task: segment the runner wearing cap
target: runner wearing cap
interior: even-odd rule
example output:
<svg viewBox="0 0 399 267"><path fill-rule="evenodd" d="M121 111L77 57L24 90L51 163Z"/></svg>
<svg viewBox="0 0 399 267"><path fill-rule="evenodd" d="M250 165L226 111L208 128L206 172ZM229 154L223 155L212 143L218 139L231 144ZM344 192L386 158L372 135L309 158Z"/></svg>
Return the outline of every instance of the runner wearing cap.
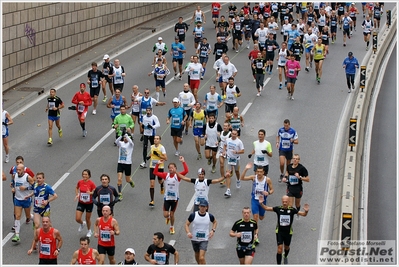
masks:
<svg viewBox="0 0 399 267"><path fill-rule="evenodd" d="M168 115L166 121L167 124L171 123L171 135L173 138L173 142L176 150L175 155L175 156L179 156L180 154L178 147L179 144L183 144L182 135L183 130L188 117L188 116L189 115L185 114L184 109L180 106L180 102L178 98L174 97L172 102L174 107L169 110Z"/></svg>
<svg viewBox="0 0 399 267"><path fill-rule="evenodd" d="M118 265L138 265L138 264L135 260L135 250L132 248L128 248L125 250L124 257L125 257L124 261L119 262Z"/></svg>
<svg viewBox="0 0 399 267"><path fill-rule="evenodd" d="M143 143L143 161L140 165L141 169L146 167L147 156L148 142L149 141L151 146L154 145L154 138L156 134L156 129L160 127L160 123L158 117L152 113L152 107L148 106L146 109L146 116L142 116L141 119L141 124L140 124L142 129L144 138Z"/></svg>
<svg viewBox="0 0 399 267"><path fill-rule="evenodd" d="M345 70L346 75L346 79L348 88L348 93L352 92L351 91L351 84L353 90L355 89L354 82L355 75L356 73L356 69L359 68L359 64L357 59L354 57L352 52L349 52L347 58L345 58L342 65Z"/></svg>
<svg viewBox="0 0 399 267"><path fill-rule="evenodd" d="M189 178L179 173L177 173L177 175L181 180L192 183L194 184L195 196L194 201L193 212L200 211L199 206L202 200L208 201L207 202L207 207L206 211L208 211L208 207L209 207L208 203L209 199L208 197L210 184L215 184L220 182L224 180L225 178L226 177L221 177L217 179L206 179L205 176L205 169L199 167L198 172L198 178Z"/></svg>
<svg viewBox="0 0 399 267"><path fill-rule="evenodd" d="M208 204L207 200L201 200L199 204L199 210L194 212L190 214L186 222L185 226L185 230L187 234L187 237L191 239L192 246L195 253L195 258L198 264L206 264L205 255L208 245L208 240L212 238L216 230L217 225L217 221L213 215L207 212ZM209 230L209 225L212 224L212 231ZM191 230L193 233L190 232L190 225L192 225Z"/></svg>
<svg viewBox="0 0 399 267"><path fill-rule="evenodd" d="M92 105L92 99L89 94L90 93L86 92L86 85L82 82L80 85L80 90L76 93L75 94L72 99L72 103L76 105L76 110L78 118L79 121L82 129L83 135L83 137L86 137L87 133L87 131L85 127L85 119L87 114L88 108L88 107Z"/></svg>
<svg viewBox="0 0 399 267"><path fill-rule="evenodd" d="M163 42L163 38L162 37L158 37L158 42L157 42L154 44L152 52L156 52L156 54L158 50L162 50L162 55L165 55L168 51L168 49L166 43Z"/></svg>
<svg viewBox="0 0 399 267"><path fill-rule="evenodd" d="M114 95L113 84L112 78L107 75L113 75L113 63L110 62L110 56L107 54L105 54L103 58L104 61L102 66L103 68L102 72L103 76L102 81L102 90L104 95L103 102L106 102L107 98L106 93L106 85L108 82L110 93L111 91L111 96Z"/></svg>

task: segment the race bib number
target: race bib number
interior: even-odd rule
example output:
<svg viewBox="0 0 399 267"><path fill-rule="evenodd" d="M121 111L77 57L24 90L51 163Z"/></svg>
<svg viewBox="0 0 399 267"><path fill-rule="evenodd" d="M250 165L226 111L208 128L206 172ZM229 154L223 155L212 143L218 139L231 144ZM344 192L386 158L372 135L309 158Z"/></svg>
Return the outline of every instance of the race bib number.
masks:
<svg viewBox="0 0 399 267"><path fill-rule="evenodd" d="M164 76L164 75L161 74L157 74L157 80L163 80Z"/></svg>
<svg viewBox="0 0 399 267"><path fill-rule="evenodd" d="M155 167L158 162L158 160L152 160L151 164L151 168L155 168Z"/></svg>
<svg viewBox="0 0 399 267"><path fill-rule="evenodd" d="M81 202L85 202L86 203L90 201L90 194L86 193L80 193L80 200Z"/></svg>
<svg viewBox="0 0 399 267"><path fill-rule="evenodd" d="M256 65L256 67L260 69L261 68L263 68L263 63L261 62L257 62Z"/></svg>
<svg viewBox="0 0 399 267"><path fill-rule="evenodd" d="M290 148L291 143L290 140L282 140L282 148L286 148L284 149Z"/></svg>
<svg viewBox="0 0 399 267"><path fill-rule="evenodd" d="M179 55L179 51L173 51L173 56L178 57Z"/></svg>
<svg viewBox="0 0 399 267"><path fill-rule="evenodd" d="M197 128L203 128L203 121L201 120L196 120L194 123L194 127Z"/></svg>
<svg viewBox="0 0 399 267"><path fill-rule="evenodd" d="M241 242L246 243L250 243L252 240L252 232L250 231L243 231L245 232L241 232Z"/></svg>
<svg viewBox="0 0 399 267"><path fill-rule="evenodd" d="M216 51L217 55L222 55L223 50L221 49L217 49Z"/></svg>
<svg viewBox="0 0 399 267"><path fill-rule="evenodd" d="M183 35L185 32L185 30L183 29L179 29L178 31L179 35Z"/></svg>
<svg viewBox="0 0 399 267"><path fill-rule="evenodd" d="M85 106L81 104L78 104L78 112L83 112L85 108Z"/></svg>
<svg viewBox="0 0 399 267"><path fill-rule="evenodd" d="M173 118L172 120L172 124L175 126L180 126L180 118Z"/></svg>
<svg viewBox="0 0 399 267"><path fill-rule="evenodd" d="M237 159L235 158L228 158L228 165L237 165Z"/></svg>
<svg viewBox="0 0 399 267"><path fill-rule="evenodd" d="M265 156L261 155L257 156L256 155L256 160L259 162L264 162L265 160Z"/></svg>
<svg viewBox="0 0 399 267"><path fill-rule="evenodd" d="M156 260L157 264L160 265L165 265L166 261L166 254L162 253L155 252L154 255L154 260Z"/></svg>
<svg viewBox="0 0 399 267"><path fill-rule="evenodd" d="M105 205L110 204L110 195L108 194L104 194L106 195L100 195L100 203L104 204Z"/></svg>
<svg viewBox="0 0 399 267"><path fill-rule="evenodd" d="M176 193L171 191L167 191L167 196L172 198L176 197Z"/></svg>
<svg viewBox="0 0 399 267"><path fill-rule="evenodd" d="M207 55L207 51L201 50L200 55L202 57L206 57Z"/></svg>
<svg viewBox="0 0 399 267"><path fill-rule="evenodd" d="M297 185L299 180L295 175L289 175L289 183L292 185Z"/></svg>
<svg viewBox="0 0 399 267"><path fill-rule="evenodd" d="M55 109L55 102L50 102L47 104L49 104L49 108L51 111L54 107Z"/></svg>
<svg viewBox="0 0 399 267"><path fill-rule="evenodd" d="M293 69L289 69L288 72L289 75L295 75L295 70Z"/></svg>
<svg viewBox="0 0 399 267"><path fill-rule="evenodd" d="M282 226L288 226L290 225L290 221L291 219L290 215L280 215L279 225Z"/></svg>
<svg viewBox="0 0 399 267"><path fill-rule="evenodd" d="M98 85L98 79L96 78L92 78L92 82L91 83L92 87L98 87L99 83Z"/></svg>
<svg viewBox="0 0 399 267"><path fill-rule="evenodd" d="M101 231L100 235L101 241L106 242L112 241L111 240L111 235L110 231L101 230Z"/></svg>
<svg viewBox="0 0 399 267"><path fill-rule="evenodd" d="M42 197L35 197L35 206L37 207L41 207L44 200L44 198Z"/></svg>
<svg viewBox="0 0 399 267"><path fill-rule="evenodd" d="M196 236L197 240L205 240L206 238L206 232L204 231L198 230L196 233L195 238Z"/></svg>
<svg viewBox="0 0 399 267"><path fill-rule="evenodd" d="M40 253L44 255L50 255L51 247L51 245L49 244L42 244L41 242L40 249Z"/></svg>

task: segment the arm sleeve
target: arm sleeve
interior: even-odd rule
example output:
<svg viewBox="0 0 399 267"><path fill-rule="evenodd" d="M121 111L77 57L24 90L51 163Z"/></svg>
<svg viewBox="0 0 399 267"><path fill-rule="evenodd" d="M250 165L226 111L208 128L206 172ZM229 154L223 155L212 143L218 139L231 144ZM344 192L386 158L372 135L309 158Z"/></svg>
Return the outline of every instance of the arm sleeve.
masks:
<svg viewBox="0 0 399 267"><path fill-rule="evenodd" d="M186 162L183 162L183 165L184 169L181 173L180 171L180 174L185 175L189 172L188 166Z"/></svg>
<svg viewBox="0 0 399 267"><path fill-rule="evenodd" d="M153 121L153 128L156 129L160 127L160 123L158 117L156 116L154 116Z"/></svg>

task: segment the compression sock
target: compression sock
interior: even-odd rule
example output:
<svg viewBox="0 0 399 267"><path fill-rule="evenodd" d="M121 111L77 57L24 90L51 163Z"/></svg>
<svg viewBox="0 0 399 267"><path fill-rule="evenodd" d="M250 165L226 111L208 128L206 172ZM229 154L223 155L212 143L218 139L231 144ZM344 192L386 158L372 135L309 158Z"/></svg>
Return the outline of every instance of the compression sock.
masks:
<svg viewBox="0 0 399 267"><path fill-rule="evenodd" d="M118 193L121 193L122 189L122 184L118 184L117 186L118 190Z"/></svg>
<svg viewBox="0 0 399 267"><path fill-rule="evenodd" d="M285 248L284 253L285 258L287 258L289 253L290 249L288 249L286 250Z"/></svg>
<svg viewBox="0 0 399 267"><path fill-rule="evenodd" d="M154 188L150 188L150 196L152 202L154 199Z"/></svg>
<svg viewBox="0 0 399 267"><path fill-rule="evenodd" d="M280 265L281 265L282 255L283 254L278 254L277 252L276 256L277 264Z"/></svg>

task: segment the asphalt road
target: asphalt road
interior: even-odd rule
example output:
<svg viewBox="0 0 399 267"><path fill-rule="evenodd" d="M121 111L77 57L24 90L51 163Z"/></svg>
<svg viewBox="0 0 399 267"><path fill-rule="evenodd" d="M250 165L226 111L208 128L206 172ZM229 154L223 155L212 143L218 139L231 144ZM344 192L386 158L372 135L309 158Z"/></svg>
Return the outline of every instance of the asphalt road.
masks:
<svg viewBox="0 0 399 267"><path fill-rule="evenodd" d="M362 32L359 28L344 48L340 32L336 43L330 45L330 53L324 63L321 85L316 84L314 69L307 73L302 69L297 80L294 101L287 100L285 88L278 90L278 75L275 67L272 75L266 75L267 83L261 97L256 97L255 85L251 79L248 55L249 51L243 46L237 54L231 48L228 54L238 70L236 84L243 92L237 104L241 111L246 110L244 115L245 125L242 131L245 153L242 157L242 168L249 161L246 155L252 151L252 142L256 140L258 129L263 128L267 131L267 140L274 144L276 132L286 118L291 119L291 125L299 133L299 144L295 146L295 152L301 154L301 162L309 171L310 183L305 184L302 203L310 203L310 211L307 217L293 223L294 233L289 260L293 264L315 264L316 255L327 177L336 129L341 112L348 96L341 63L350 50L360 61L365 54ZM83 139L75 112L64 109L60 118L64 133L62 140L55 135L52 147L47 146L47 116L45 112L46 101L42 100L14 119L10 143L13 155L23 155L27 166L35 172L44 171L47 183L54 185L60 178L64 179L55 190L60 197L52 203L52 225L60 231L65 242L58 260L59 264L68 264L74 251L79 248L78 225L75 221L74 189L83 169L91 169L93 181L98 185L100 175L105 172L111 176L111 184L116 186L117 149L113 145L114 134L110 132L111 127L110 112L103 103L98 104L97 115L88 114L87 123L88 136ZM116 260L122 260L125 247L133 247L136 251L136 258L140 264L145 264L144 255L155 231L162 231L165 235L165 241L173 243L180 254L180 264L195 264L194 254L184 229L184 224L189 214L190 203L193 193L193 185L183 182L180 186L180 199L176 214L176 235L170 235L162 214L162 199L157 186L155 192L155 209L148 208L149 189L148 169L139 169L143 147L136 136L133 160L133 178L137 187L124 186L124 200L115 206L115 217L120 224L121 235L117 237ZM212 185L209 193L212 212L218 221L217 233L208 245L207 264L239 264L235 252L235 240L228 235L233 222L241 217L241 208L250 205L251 184L243 182L241 189L236 189L232 183L232 198L224 199L225 188L218 185ZM141 43L118 56L127 74L123 95L129 99L132 85L137 84L141 92L147 87L154 91L154 80L146 74L150 72L153 54L151 50L157 36ZM38 255L26 255L32 240L31 225L21 225L21 243L17 245L5 241L13 224L11 194L8 186L3 186L3 264L34 264L38 262ZM260 243L253 264L275 264L276 244L274 230L277 216L270 212L260 224ZM165 107L154 107L154 113L160 118L161 126L157 133L162 135L162 143L166 149L170 162L176 162L180 171L181 166L174 154L165 114L172 106L172 100L183 88L183 81L173 80L167 86L167 97L159 100L168 102ZM220 173L212 174L204 158L197 161L191 132L185 139L180 153L186 158L190 171L188 177L196 177L197 169L203 167L207 170L206 178L218 178ZM268 206L280 205L286 186L278 183L278 151L273 146L273 156L270 162L270 175L276 192L268 198ZM68 107L73 94L78 90L79 83L86 81L86 71L68 81L57 93ZM211 57L198 95L201 100L215 79ZM215 41L215 32L208 12L205 27L205 35L212 45ZM193 38L189 34L185 44L188 50L185 63L193 52ZM173 41L173 30L161 34L168 45ZM12 160L3 166L6 171L14 164ZM171 57L167 56L168 66L171 67ZM96 240L92 237L92 244L96 248ZM278 33L278 43L283 40ZM305 64L302 58L301 65L304 70ZM92 220L97 216L93 213Z"/></svg>

